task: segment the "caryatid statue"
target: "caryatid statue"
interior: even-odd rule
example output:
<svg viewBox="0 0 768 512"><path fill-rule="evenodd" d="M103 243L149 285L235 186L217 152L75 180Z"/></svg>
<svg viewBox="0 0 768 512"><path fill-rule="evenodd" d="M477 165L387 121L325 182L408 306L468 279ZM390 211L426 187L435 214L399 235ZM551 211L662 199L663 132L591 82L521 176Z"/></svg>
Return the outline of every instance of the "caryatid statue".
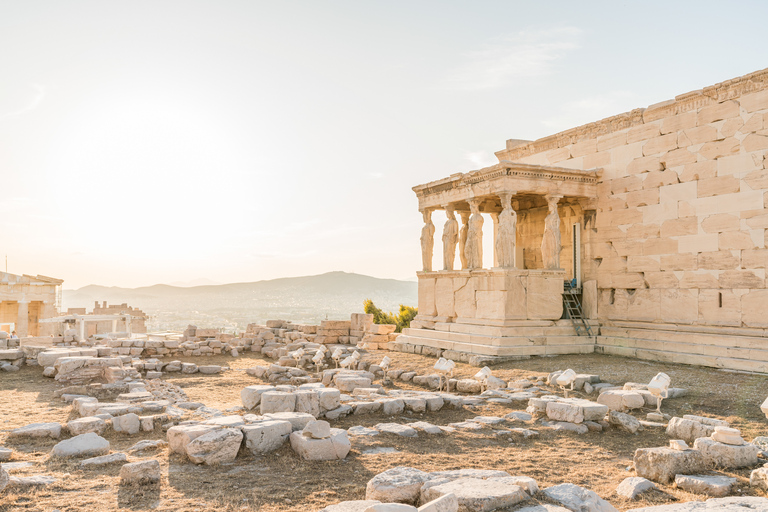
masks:
<svg viewBox="0 0 768 512"><path fill-rule="evenodd" d="M549 212L545 219L545 227L541 247L542 257L544 269L560 269L561 236L560 231L560 221L557 206L559 200L561 196L552 196L548 195L546 198L548 205Z"/></svg>
<svg viewBox="0 0 768 512"><path fill-rule="evenodd" d="M453 270L457 243L459 238L459 227L458 222L455 217L454 210L452 206L446 204L445 209L447 220L444 225L442 237L443 245L443 270Z"/></svg>
<svg viewBox="0 0 768 512"><path fill-rule="evenodd" d="M465 250L467 239L468 228L468 224L470 216L470 212L463 210L459 212L462 221L462 225L460 229L459 236L459 253L461 265L461 269L465 269L469 268Z"/></svg>
<svg viewBox="0 0 768 512"><path fill-rule="evenodd" d="M469 199L471 214L468 225L467 238L465 249L465 253L467 261L467 268L471 269L482 268L483 261L482 230L484 220L479 209L480 203L480 199Z"/></svg>
<svg viewBox="0 0 768 512"><path fill-rule="evenodd" d="M422 212L425 225L422 229L420 238L422 253L423 271L432 271L432 265L434 242L434 237L435 227L431 219L432 210L426 207Z"/></svg>
<svg viewBox="0 0 768 512"><path fill-rule="evenodd" d="M502 210L498 218L498 231L495 243L497 266L503 268L515 268L515 253L516 231L517 215L512 206L512 192L504 192L499 194L501 201Z"/></svg>

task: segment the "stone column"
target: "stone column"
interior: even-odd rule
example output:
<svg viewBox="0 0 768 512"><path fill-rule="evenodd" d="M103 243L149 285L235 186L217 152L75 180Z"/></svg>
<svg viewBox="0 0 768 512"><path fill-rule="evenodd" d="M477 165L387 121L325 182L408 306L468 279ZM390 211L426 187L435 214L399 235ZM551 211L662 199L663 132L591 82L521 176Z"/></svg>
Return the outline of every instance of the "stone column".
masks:
<svg viewBox="0 0 768 512"><path fill-rule="evenodd" d="M422 212L425 225L422 229L420 241L421 242L423 271L431 271L434 246L434 237L435 227L431 219L432 210L426 207Z"/></svg>
<svg viewBox="0 0 768 512"><path fill-rule="evenodd" d="M514 192L503 192L499 194L501 200L502 212L498 215L499 220L498 233L495 242L495 252L497 259L496 266L503 268L515 268L515 252L517 215L511 204Z"/></svg>
<svg viewBox="0 0 768 512"><path fill-rule="evenodd" d="M79 326L79 340L77 341L84 341L86 338L86 331L85 327L86 321L82 318L78 318Z"/></svg>
<svg viewBox="0 0 768 512"><path fill-rule="evenodd" d="M556 195L547 195L546 198L549 212L545 220L545 227L541 247L543 264L543 268L552 270L556 269L560 269L560 252L562 247L561 243L560 222L557 205L559 200L562 196Z"/></svg>
<svg viewBox="0 0 768 512"><path fill-rule="evenodd" d="M453 207L450 205L444 205L447 219L444 225L442 237L443 245L443 270L453 271L457 244L459 237L459 226L455 216Z"/></svg>
<svg viewBox="0 0 768 512"><path fill-rule="evenodd" d="M132 316L130 315L126 315L125 319L126 331L127 335L130 337L132 334Z"/></svg>
<svg viewBox="0 0 768 512"><path fill-rule="evenodd" d="M468 269L468 264L465 251L466 241L467 243L468 224L470 216L470 212L466 211L459 211L462 222L462 224L459 235L459 252L462 269Z"/></svg>
<svg viewBox="0 0 768 512"><path fill-rule="evenodd" d="M18 337L20 338L28 336L29 307L29 303L25 300L20 300L18 304L17 320L15 329Z"/></svg>
<svg viewBox="0 0 768 512"><path fill-rule="evenodd" d="M475 198L469 200L471 213L468 225L467 238L465 247L465 251L467 262L468 269L481 269L483 264L482 228L484 221L479 209L481 201L482 200Z"/></svg>
<svg viewBox="0 0 768 512"><path fill-rule="evenodd" d="M112 321L112 325L111 332L117 332L117 319L113 319Z"/></svg>

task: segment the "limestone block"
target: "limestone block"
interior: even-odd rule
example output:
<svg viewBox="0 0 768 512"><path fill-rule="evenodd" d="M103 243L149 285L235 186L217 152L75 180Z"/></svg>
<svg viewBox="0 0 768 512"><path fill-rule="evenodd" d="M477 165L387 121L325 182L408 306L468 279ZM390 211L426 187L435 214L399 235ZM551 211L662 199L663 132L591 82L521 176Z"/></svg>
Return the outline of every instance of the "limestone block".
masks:
<svg viewBox="0 0 768 512"><path fill-rule="evenodd" d="M161 474L159 461L153 459L149 460L136 462L123 465L120 470L120 481L121 485L150 484L156 483L160 481Z"/></svg>
<svg viewBox="0 0 768 512"><path fill-rule="evenodd" d="M613 411L622 411L630 409L637 409L642 407L645 405L645 401L642 395L636 392L637 391L616 389L617 390L609 390L605 391L599 395L597 402L606 406Z"/></svg>
<svg viewBox="0 0 768 512"><path fill-rule="evenodd" d="M454 278L454 306L457 317L472 318L476 316L476 279Z"/></svg>
<svg viewBox="0 0 768 512"><path fill-rule="evenodd" d="M544 489L544 494L551 499L561 504L566 508L570 510L584 512L619 512L610 503L603 499L593 491L586 489L570 483L562 484Z"/></svg>
<svg viewBox="0 0 768 512"><path fill-rule="evenodd" d="M276 413L269 413L264 415L265 418L278 421L288 421L291 425L293 431L298 431L302 430L311 422L315 420L315 417L308 413L292 412L278 412Z"/></svg>
<svg viewBox="0 0 768 512"><path fill-rule="evenodd" d="M448 493L424 504L418 508L418 512L457 512L459 509L459 504L456 495L452 493Z"/></svg>
<svg viewBox="0 0 768 512"><path fill-rule="evenodd" d="M292 449L305 460L337 460L344 459L351 449L351 444L344 429L329 429L330 433L329 437L318 439L310 436L306 436L301 432L294 432L290 434L290 441Z"/></svg>
<svg viewBox="0 0 768 512"><path fill-rule="evenodd" d="M660 292L660 306L661 319L664 321L685 324L689 324L698 320L698 291L693 289L662 289Z"/></svg>
<svg viewBox="0 0 768 512"><path fill-rule="evenodd" d="M372 505L380 503L378 500L354 500L350 501L346 501L331 505L321 510L320 512L365 512L366 509Z"/></svg>
<svg viewBox="0 0 768 512"><path fill-rule="evenodd" d="M559 277L555 278L545 277L529 276L528 280L527 307L527 319L558 320L562 315L562 302L563 280Z"/></svg>
<svg viewBox="0 0 768 512"><path fill-rule="evenodd" d="M678 137L677 133L669 133L669 134L656 137L649 139L643 146L643 154L644 156L664 153L678 148Z"/></svg>
<svg viewBox="0 0 768 512"><path fill-rule="evenodd" d="M480 393L482 389L482 385L479 381L472 379L459 379L456 384L456 390L463 393Z"/></svg>
<svg viewBox="0 0 768 512"><path fill-rule="evenodd" d="M643 492L650 489L657 489L656 485L648 479L640 477L628 477L623 480L616 489L616 494L628 499L634 499Z"/></svg>
<svg viewBox="0 0 768 512"><path fill-rule="evenodd" d="M642 428L640 423L637 419L630 415L613 410L609 414L609 423L613 425L619 426L628 432L633 434Z"/></svg>
<svg viewBox="0 0 768 512"><path fill-rule="evenodd" d="M366 490L366 500L378 500L382 502L394 502L412 504L417 503L422 485L429 479L430 475L420 470L408 467L399 466L385 471L376 475L367 483ZM439 495L448 493L440 493Z"/></svg>
<svg viewBox="0 0 768 512"><path fill-rule="evenodd" d="M722 476L700 475L677 475L675 478L675 485L679 488L695 494L703 494L715 497L721 497L729 494L733 485L737 480L733 478Z"/></svg>
<svg viewBox="0 0 768 512"><path fill-rule="evenodd" d="M768 317L765 313L768 309L768 290L751 290L741 297L742 320L745 326L750 327L768 327Z"/></svg>
<svg viewBox="0 0 768 512"><path fill-rule="evenodd" d="M404 403L403 399L397 398L384 398L382 399L378 399L377 402L381 403L381 411L383 414L391 416L392 415L401 414L404 409Z"/></svg>
<svg viewBox="0 0 768 512"><path fill-rule="evenodd" d="M202 424L194 424L190 425L180 425L169 428L167 432L167 440L169 444L169 448L172 453L186 454L185 446L196 438L220 428L218 425Z"/></svg>
<svg viewBox="0 0 768 512"><path fill-rule="evenodd" d="M429 316L434 316L437 314L435 300L436 279L423 277L420 276L418 282L418 309L420 315Z"/></svg>
<svg viewBox="0 0 768 512"><path fill-rule="evenodd" d="M89 457L108 454L110 447L110 442L94 433L85 433L60 442L54 446L51 452L51 457L61 457L63 458L89 456Z"/></svg>
<svg viewBox="0 0 768 512"><path fill-rule="evenodd" d="M21 438L39 438L46 437L56 439L60 437L62 425L58 423L34 423L11 430L8 434L8 439Z"/></svg>
<svg viewBox="0 0 768 512"><path fill-rule="evenodd" d="M261 454L276 450L282 446L292 431L292 426L290 422L279 420L267 420L241 427L245 437L245 446L255 454Z"/></svg>
<svg viewBox="0 0 768 512"><path fill-rule="evenodd" d="M320 410L324 412L336 409L340 406L340 389L327 388L329 389L317 389L316 394L318 395Z"/></svg>
<svg viewBox="0 0 768 512"><path fill-rule="evenodd" d="M692 444L698 438L711 436L714 432L714 426L704 424L697 421L678 417L674 417L669 420L666 432L668 436L674 439L680 439Z"/></svg>
<svg viewBox="0 0 768 512"><path fill-rule="evenodd" d="M694 441L694 449L699 450L702 454L707 462L720 467L731 468L737 468L757 465L757 457L760 450L755 445L747 444L740 446L730 445L718 442L710 438L699 438Z"/></svg>
<svg viewBox="0 0 768 512"><path fill-rule="evenodd" d="M84 460L80 462L80 467L97 466L95 467L121 462L127 462L127 458L126 454L122 453L112 453L112 454L95 457Z"/></svg>
<svg viewBox="0 0 768 512"><path fill-rule="evenodd" d="M268 391L273 391L275 390L274 386L264 385L251 385L253 386L248 386L241 391L241 401L244 407L249 410L260 404L262 394Z"/></svg>
<svg viewBox="0 0 768 512"><path fill-rule="evenodd" d="M408 426L397 423L379 423L373 427L380 432L385 433L389 433L397 435L403 437L417 437L418 435L417 431L413 428Z"/></svg>
<svg viewBox="0 0 768 512"><path fill-rule="evenodd" d="M759 489L768 490L768 467L762 467L752 471L750 475L750 486L755 487Z"/></svg>
<svg viewBox="0 0 768 512"><path fill-rule="evenodd" d="M634 465L638 476L657 482L667 484L673 481L677 474L692 474L702 472L708 468L708 464L703 453L697 450L679 451L661 447L655 448L636 449L634 456Z"/></svg>
<svg viewBox="0 0 768 512"><path fill-rule="evenodd" d="M546 414L549 419L557 421L561 421L580 424L584 422L584 416L582 408L575 404L567 403L556 401L551 401L546 404Z"/></svg>
<svg viewBox="0 0 768 512"><path fill-rule="evenodd" d="M141 427L139 416L134 413L129 413L127 414L115 417L111 420L113 429L117 432L122 432L131 435L138 433Z"/></svg>
<svg viewBox="0 0 768 512"><path fill-rule="evenodd" d="M527 499L527 495L520 486L506 483L494 478L485 479L471 478L461 478L437 485L431 486L423 492L423 498L427 500L433 500L441 496L452 494L456 496L458 502L459 510L476 511L488 511L503 508L511 507Z"/></svg>
<svg viewBox="0 0 768 512"><path fill-rule="evenodd" d="M340 374L335 377L334 382L338 389L342 392L348 393L357 388L367 388L371 386L372 379L356 375L346 375Z"/></svg>
<svg viewBox="0 0 768 512"><path fill-rule="evenodd" d="M295 409L295 404L296 398L294 394L280 391L267 391L261 394L260 411L262 415L270 413L283 412L293 412Z"/></svg>
<svg viewBox="0 0 768 512"><path fill-rule="evenodd" d="M223 428L217 430L211 431L194 439L185 446L185 450L187 455L191 461L197 464L216 465L234 461L240 448L243 437L243 433L239 429L233 428Z"/></svg>
<svg viewBox="0 0 768 512"><path fill-rule="evenodd" d="M300 389L292 393L296 396L295 412L309 414L316 418L320 416L320 400L316 391L312 389Z"/></svg>
<svg viewBox="0 0 768 512"><path fill-rule="evenodd" d="M72 420L67 423L67 430L74 436L90 432L96 433L98 435L102 435L106 428L106 422L101 418L90 416Z"/></svg>
<svg viewBox="0 0 768 512"><path fill-rule="evenodd" d="M404 408L409 411L419 413L425 412L427 407L427 403L425 399L420 397L403 397Z"/></svg>

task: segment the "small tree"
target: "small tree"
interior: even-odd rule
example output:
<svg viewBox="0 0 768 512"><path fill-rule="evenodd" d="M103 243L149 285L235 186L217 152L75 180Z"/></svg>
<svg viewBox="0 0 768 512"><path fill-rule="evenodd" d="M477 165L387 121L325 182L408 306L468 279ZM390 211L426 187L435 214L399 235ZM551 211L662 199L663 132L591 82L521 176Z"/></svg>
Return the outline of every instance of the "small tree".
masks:
<svg viewBox="0 0 768 512"><path fill-rule="evenodd" d="M397 326L395 332L402 332L402 329L409 327L412 319L416 316L418 312L417 308L403 305L399 305L399 313L396 315L390 312L385 312L376 306L369 298L364 301L364 310L366 314L374 314L373 322L376 324L393 324Z"/></svg>

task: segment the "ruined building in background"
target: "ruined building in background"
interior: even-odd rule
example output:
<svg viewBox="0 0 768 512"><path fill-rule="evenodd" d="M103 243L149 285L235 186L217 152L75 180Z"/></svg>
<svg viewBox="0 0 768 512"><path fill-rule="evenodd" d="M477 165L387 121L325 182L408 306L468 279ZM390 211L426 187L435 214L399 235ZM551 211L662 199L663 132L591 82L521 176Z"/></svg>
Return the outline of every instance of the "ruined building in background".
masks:
<svg viewBox="0 0 768 512"><path fill-rule="evenodd" d="M51 324L39 323L40 320L58 316L61 303L61 287L63 280L43 276L17 275L4 272L0 272L0 330L9 333L15 331L19 337L32 336L48 336L54 333L55 326Z"/></svg>
<svg viewBox="0 0 768 512"><path fill-rule="evenodd" d="M397 341L401 348L419 347L468 353L507 356L599 352L659 360L768 372L768 290L766 286L768 201L768 69L655 104L534 141L508 140L506 149L496 152L499 164L414 187L425 222L421 238L424 268L419 276L419 316ZM441 268L432 269L432 250L440 256ZM434 210L444 211L445 217L435 216L437 231L431 215ZM493 246L493 254L483 254L483 246ZM483 235L493 239L493 244L483 244ZM564 296L571 314L564 314Z"/></svg>
<svg viewBox="0 0 768 512"><path fill-rule="evenodd" d="M134 333L147 333L146 322L149 316L140 309L129 306L125 303L117 305L108 305L107 300L100 304L99 301L95 301L93 310L90 314L86 314L86 308L68 308L66 316L82 318L84 339L96 334L104 334L118 331ZM126 321L130 321L130 326L126 325Z"/></svg>

